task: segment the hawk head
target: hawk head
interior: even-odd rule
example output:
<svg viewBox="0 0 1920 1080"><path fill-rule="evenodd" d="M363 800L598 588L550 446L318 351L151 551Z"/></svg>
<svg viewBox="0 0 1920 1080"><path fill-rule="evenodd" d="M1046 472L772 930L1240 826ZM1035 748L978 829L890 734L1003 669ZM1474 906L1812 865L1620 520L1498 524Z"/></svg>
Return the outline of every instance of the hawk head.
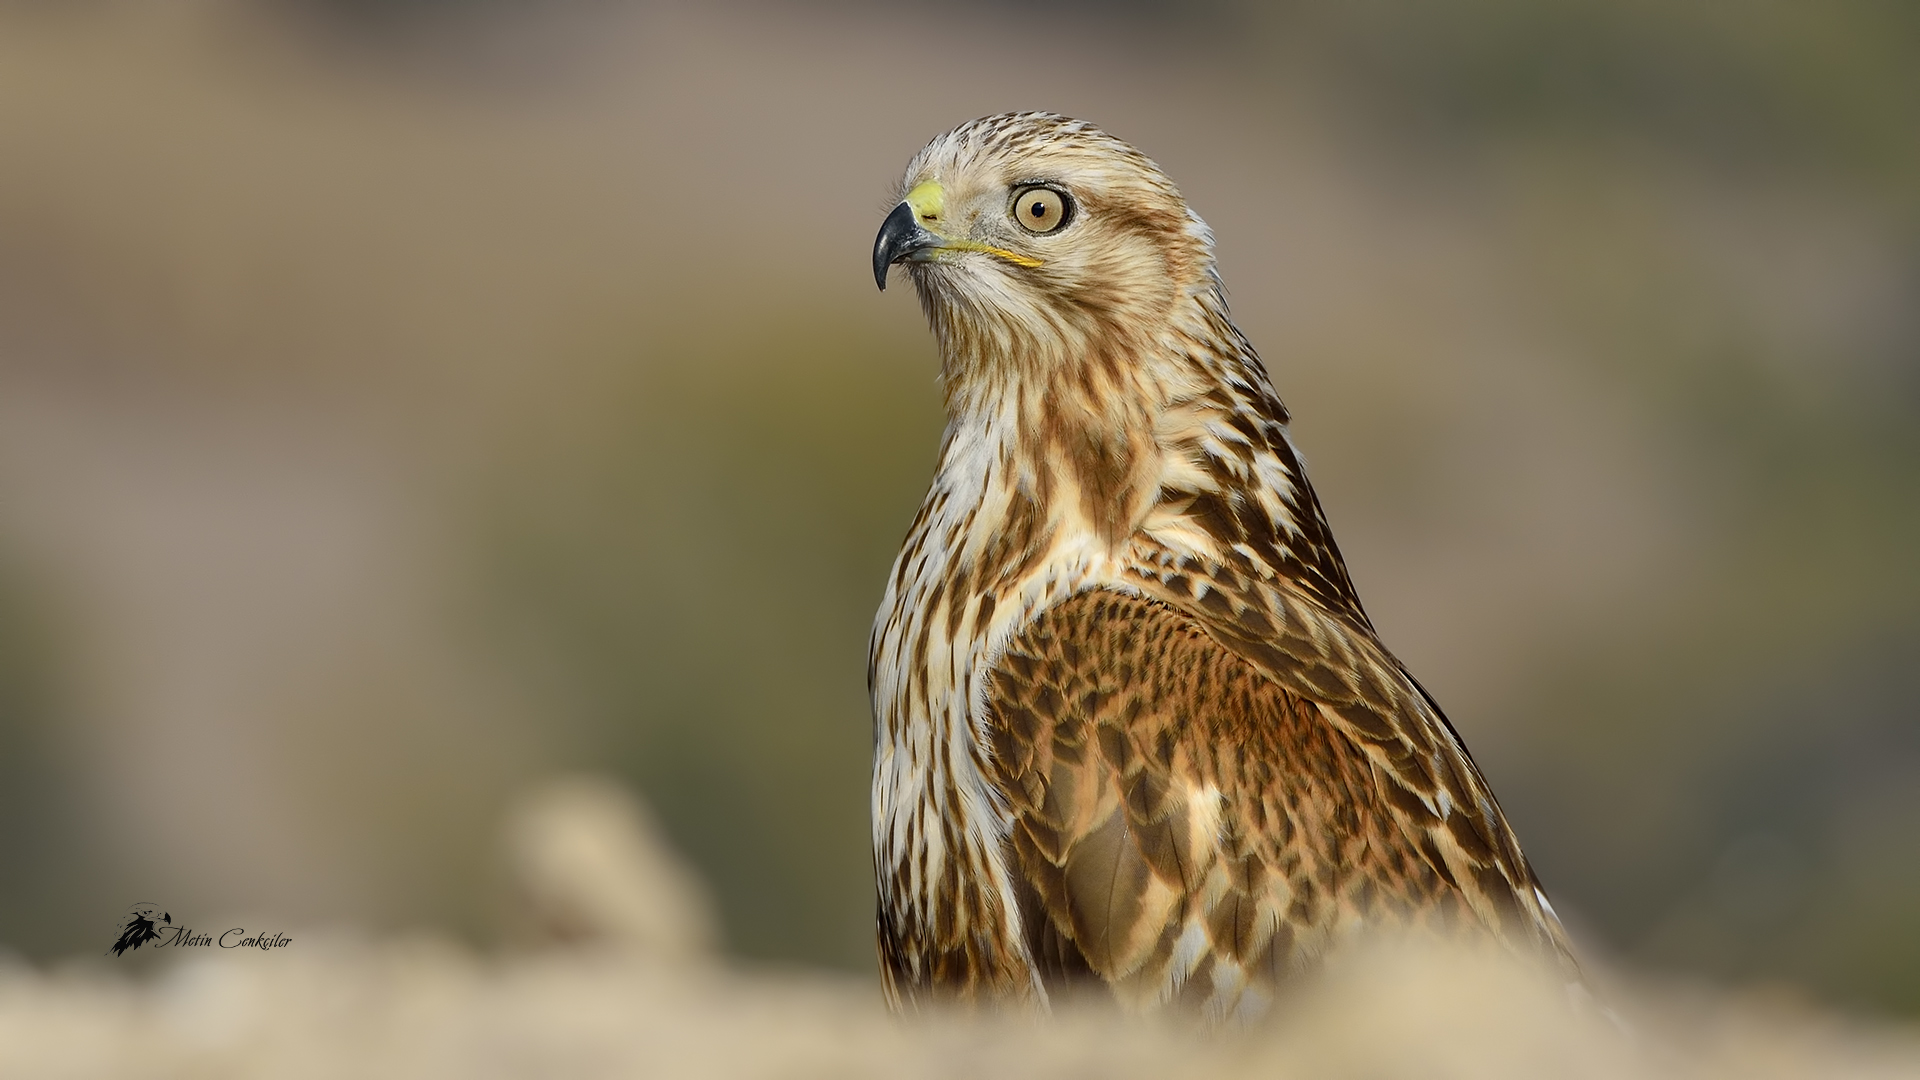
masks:
<svg viewBox="0 0 1920 1080"><path fill-rule="evenodd" d="M879 231L873 254L876 281L884 290L889 266L904 263L949 361L998 357L1043 361L1153 344L1137 339L1167 325L1184 300L1217 290L1210 233L1159 167L1137 150L1091 125L1050 113L1030 112L986 116L936 138L910 162L899 190L901 199Z"/></svg>

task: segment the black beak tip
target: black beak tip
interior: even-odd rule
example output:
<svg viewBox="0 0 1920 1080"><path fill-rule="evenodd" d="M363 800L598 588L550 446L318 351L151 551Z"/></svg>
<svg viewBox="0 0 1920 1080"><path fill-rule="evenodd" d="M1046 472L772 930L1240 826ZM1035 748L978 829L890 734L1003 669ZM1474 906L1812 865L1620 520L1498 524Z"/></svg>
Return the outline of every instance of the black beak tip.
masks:
<svg viewBox="0 0 1920 1080"><path fill-rule="evenodd" d="M888 268L925 244L928 239L915 217L911 206L903 201L894 208L885 219L876 237L873 253L873 266L876 283L881 291L885 291Z"/></svg>

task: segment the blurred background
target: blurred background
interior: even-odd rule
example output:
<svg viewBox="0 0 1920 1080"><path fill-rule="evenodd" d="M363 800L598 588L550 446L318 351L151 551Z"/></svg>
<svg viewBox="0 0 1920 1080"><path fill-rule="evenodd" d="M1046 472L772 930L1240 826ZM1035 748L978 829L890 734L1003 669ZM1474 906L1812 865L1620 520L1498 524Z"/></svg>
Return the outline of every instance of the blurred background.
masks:
<svg viewBox="0 0 1920 1080"><path fill-rule="evenodd" d="M908 291L873 292L867 253L899 170L936 132L995 110L1044 107L1094 120L1159 160L1215 229L1237 318L1268 361L1371 616L1467 737L1577 936L1598 957L1899 1015L1920 1015L1920 28L1920 9L1887 0L1656 3L1639 0L1356 0L1335 4L577 0L93 0L0 5L0 943L36 961L101 951L136 898L187 912L266 910L305 924L444 928L481 944L501 937L499 822L513 794L557 770L596 769L633 782L717 896L726 947L750 961L872 972L865 641L887 567L929 477L940 424L933 346Z"/></svg>

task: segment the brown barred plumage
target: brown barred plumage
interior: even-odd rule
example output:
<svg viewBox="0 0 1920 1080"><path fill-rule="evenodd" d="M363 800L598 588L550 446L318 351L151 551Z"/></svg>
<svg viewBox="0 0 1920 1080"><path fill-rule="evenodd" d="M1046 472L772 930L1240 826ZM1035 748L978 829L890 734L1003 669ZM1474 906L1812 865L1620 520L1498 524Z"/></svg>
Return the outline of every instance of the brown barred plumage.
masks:
<svg viewBox="0 0 1920 1080"><path fill-rule="evenodd" d="M937 475L896 563L874 630L869 674L875 717L874 831L881 968L895 1008L937 998L1044 1003L1067 986L1103 986L1131 1009L1186 1002L1211 1017L1256 1015L1282 983L1342 939L1373 926L1479 933L1574 967L1563 933L1487 786L1438 708L1379 641L1362 609L1287 430L1288 416L1253 349L1229 319L1207 229L1151 160L1092 126L1046 113L989 116L937 138L910 163L897 207L876 242L875 275L904 262L939 343L948 418ZM1050 213L1040 187L1065 206L1037 232L1015 218Z"/></svg>

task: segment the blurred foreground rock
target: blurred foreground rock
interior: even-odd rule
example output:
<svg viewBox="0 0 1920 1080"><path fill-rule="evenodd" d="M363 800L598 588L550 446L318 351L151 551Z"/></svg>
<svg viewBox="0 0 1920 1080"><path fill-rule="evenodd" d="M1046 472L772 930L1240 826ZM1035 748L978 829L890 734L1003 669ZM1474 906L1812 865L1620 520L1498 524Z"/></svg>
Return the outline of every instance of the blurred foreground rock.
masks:
<svg viewBox="0 0 1920 1080"><path fill-rule="evenodd" d="M718 943L711 902L698 878L665 842L646 807L625 788L606 780L578 776L551 783L521 799L507 824L507 851L518 909L513 920L513 933L538 943L600 943L642 959L669 962L709 961Z"/></svg>
<svg viewBox="0 0 1920 1080"><path fill-rule="evenodd" d="M537 948L491 956L429 936L376 940L344 933L304 932L289 949L186 956L144 982L96 960L45 971L0 967L0 1077L264 1077L1243 1077L1920 1077L1920 1037L1780 1001L1616 984L1608 994L1635 1031L1629 1039L1600 1017L1574 1014L1553 977L1478 955L1407 950L1350 957L1297 997L1269 1029L1216 1036L1072 1008L1053 1018L937 1016L902 1023L887 1016L869 979L732 970L704 957L714 935L697 883L661 842L631 796L593 781L568 780L522 802L508 830L509 856Z"/></svg>

